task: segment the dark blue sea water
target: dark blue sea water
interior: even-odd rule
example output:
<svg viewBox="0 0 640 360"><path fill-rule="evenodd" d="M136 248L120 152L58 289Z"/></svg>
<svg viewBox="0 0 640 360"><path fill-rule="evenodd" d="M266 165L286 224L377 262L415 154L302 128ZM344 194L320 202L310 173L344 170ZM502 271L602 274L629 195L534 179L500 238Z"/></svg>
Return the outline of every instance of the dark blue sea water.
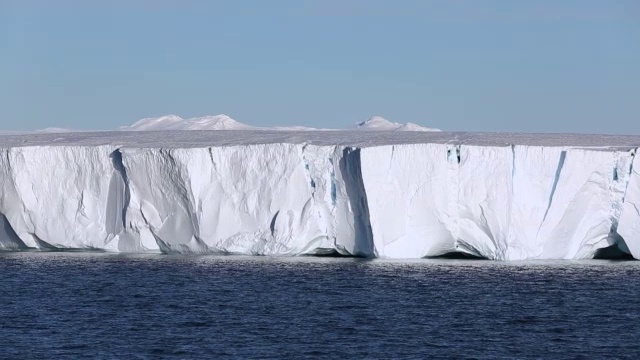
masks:
<svg viewBox="0 0 640 360"><path fill-rule="evenodd" d="M181 256L128 256L108 254L52 253L0 253L0 359L120 358L125 359L193 358L512 358L639 358L640 352L640 262L611 261L514 263L466 260L429 260L398 262L344 258L293 258Z"/></svg>

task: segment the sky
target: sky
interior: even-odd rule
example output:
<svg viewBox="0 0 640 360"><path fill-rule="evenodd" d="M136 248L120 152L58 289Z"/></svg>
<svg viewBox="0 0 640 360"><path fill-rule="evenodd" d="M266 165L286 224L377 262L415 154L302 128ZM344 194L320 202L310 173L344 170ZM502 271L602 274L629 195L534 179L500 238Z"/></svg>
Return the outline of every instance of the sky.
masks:
<svg viewBox="0 0 640 360"><path fill-rule="evenodd" d="M533 0L529 1L493 0L231 0L227 1L115 0L110 1L72 0L43 1L29 0L0 0L0 130L32 130L53 127L81 129L114 129L142 118L174 114L185 118L224 113L241 122L259 126L347 127L377 114L395 122L410 122L451 131L554 132L640 134L640 0Z"/></svg>

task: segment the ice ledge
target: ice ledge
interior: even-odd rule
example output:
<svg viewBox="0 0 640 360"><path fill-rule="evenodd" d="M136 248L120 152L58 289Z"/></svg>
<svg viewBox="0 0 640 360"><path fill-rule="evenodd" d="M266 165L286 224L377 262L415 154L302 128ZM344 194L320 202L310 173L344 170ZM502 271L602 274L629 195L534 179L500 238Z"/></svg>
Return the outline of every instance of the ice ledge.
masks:
<svg viewBox="0 0 640 360"><path fill-rule="evenodd" d="M631 149L640 146L640 136L564 134L482 133L465 132L359 131L288 131L246 130L188 131L158 131L148 132L144 131L128 132L117 131L60 133L40 133L16 135L0 135L0 147L42 146L93 146L108 145L120 147L151 148L193 148L215 146L228 146L262 144L308 144L322 146L341 146L364 147L407 144L424 144L429 143L463 145L496 146L524 145L537 146L580 147L611 149Z"/></svg>
<svg viewBox="0 0 640 360"><path fill-rule="evenodd" d="M308 132L257 138L253 132L236 131L230 132L189 132L189 140L180 132L116 136L111 133L53 134L1 137L4 145L0 152L0 221L0 249L96 249L121 252L149 252L232 253L266 255L292 255L334 252L338 254L395 258L421 258L457 252L498 260L593 258L604 248L614 248L640 259L640 183L636 150L638 137L612 136L457 134L447 140L430 133L397 136L390 132L343 137L317 136Z"/></svg>

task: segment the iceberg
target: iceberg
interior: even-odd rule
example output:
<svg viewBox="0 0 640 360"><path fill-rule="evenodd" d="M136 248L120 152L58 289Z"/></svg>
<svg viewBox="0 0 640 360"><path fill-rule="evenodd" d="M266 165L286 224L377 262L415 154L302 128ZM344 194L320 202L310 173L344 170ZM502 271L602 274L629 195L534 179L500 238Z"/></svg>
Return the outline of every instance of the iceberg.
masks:
<svg viewBox="0 0 640 360"><path fill-rule="evenodd" d="M588 259L611 247L640 260L640 163L636 154L640 136L540 134L453 133L429 131L397 131L397 127L376 131L278 131L250 129L185 131L177 130L53 133L0 135L0 250L74 249L132 253L198 253L290 256L318 254L407 259L441 256L456 253L496 260L565 259ZM170 129L177 120L168 118L165 123ZM206 119L201 124L221 121Z"/></svg>

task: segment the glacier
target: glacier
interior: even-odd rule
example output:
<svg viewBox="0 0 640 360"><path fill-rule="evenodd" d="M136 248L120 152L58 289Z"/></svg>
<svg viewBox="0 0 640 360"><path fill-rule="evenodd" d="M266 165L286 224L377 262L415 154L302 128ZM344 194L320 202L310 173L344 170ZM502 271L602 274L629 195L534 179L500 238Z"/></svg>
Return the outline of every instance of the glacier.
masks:
<svg viewBox="0 0 640 360"><path fill-rule="evenodd" d="M130 253L198 253L290 256L319 254L405 259L441 256L456 253L496 260L589 259L612 247L640 260L640 161L636 155L640 136L468 133L393 131L273 131L263 130L175 131L48 133L0 135L0 221L0 251L72 249Z"/></svg>

